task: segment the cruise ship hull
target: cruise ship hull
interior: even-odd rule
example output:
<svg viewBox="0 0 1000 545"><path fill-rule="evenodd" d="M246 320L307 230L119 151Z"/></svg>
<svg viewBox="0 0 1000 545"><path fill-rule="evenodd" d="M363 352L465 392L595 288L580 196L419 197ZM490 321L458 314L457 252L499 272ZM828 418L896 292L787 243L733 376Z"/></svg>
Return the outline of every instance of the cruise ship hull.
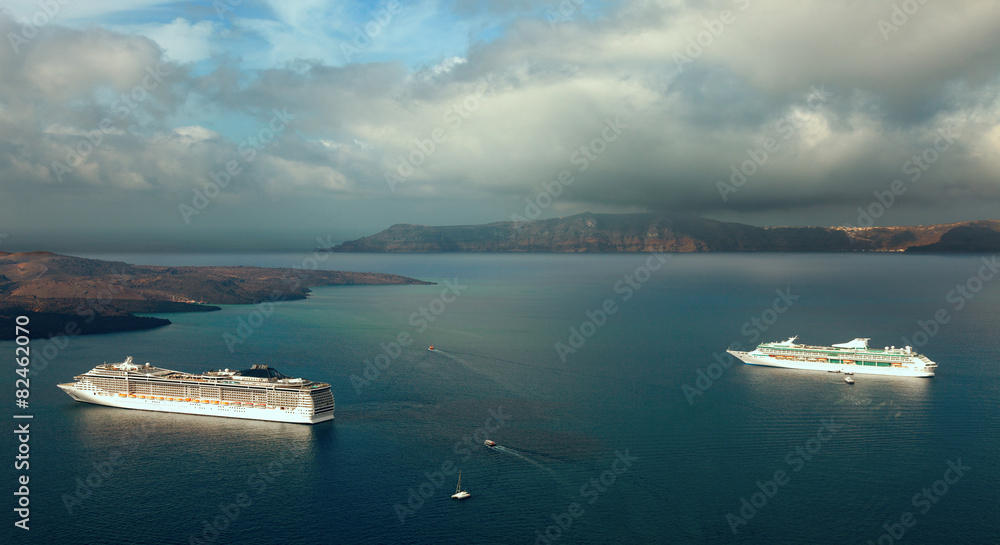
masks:
<svg viewBox="0 0 1000 545"><path fill-rule="evenodd" d="M311 414L311 410L303 408L284 408L264 406L253 406L195 401L147 399L95 391L78 387L78 383L66 383L56 385L75 400L81 402L120 408L161 412L246 419L305 424L314 424L335 419L332 411L319 415Z"/></svg>
<svg viewBox="0 0 1000 545"><path fill-rule="evenodd" d="M888 367L832 363L815 362L785 359L779 359L766 355L758 355L743 351L727 350L727 352L749 365L754 365L794 369L821 371L848 371L857 374L869 374L891 376L914 377L933 377L935 372L929 372L897 367Z"/></svg>
<svg viewBox="0 0 1000 545"><path fill-rule="evenodd" d="M334 419L335 402L329 384L285 376L266 364L253 364L250 369L240 371L226 369L206 372L198 375L156 367L149 364L137 365L129 356L124 362L112 364L104 363L75 378L77 382L58 384L60 388L76 401L118 408L185 414L307 424L313 424Z"/></svg>

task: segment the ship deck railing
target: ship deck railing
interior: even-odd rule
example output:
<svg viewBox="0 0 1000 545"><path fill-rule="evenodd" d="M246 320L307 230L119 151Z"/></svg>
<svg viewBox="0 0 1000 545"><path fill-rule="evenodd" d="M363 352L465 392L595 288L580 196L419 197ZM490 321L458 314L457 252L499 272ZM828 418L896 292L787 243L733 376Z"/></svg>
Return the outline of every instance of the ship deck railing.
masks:
<svg viewBox="0 0 1000 545"><path fill-rule="evenodd" d="M917 356L917 352L906 352L905 349L898 348L889 350L873 348L843 348L824 346L803 345L787 346L775 345L768 343L764 343L761 347L777 350L808 350L830 352L844 352L874 354L884 354L910 356Z"/></svg>

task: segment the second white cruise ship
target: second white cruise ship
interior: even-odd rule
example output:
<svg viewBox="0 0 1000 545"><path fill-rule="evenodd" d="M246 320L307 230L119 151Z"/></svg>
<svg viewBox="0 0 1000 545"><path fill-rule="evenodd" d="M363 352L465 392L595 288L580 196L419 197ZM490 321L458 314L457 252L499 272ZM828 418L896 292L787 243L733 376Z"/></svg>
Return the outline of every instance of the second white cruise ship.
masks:
<svg viewBox="0 0 1000 545"><path fill-rule="evenodd" d="M831 346L815 346L794 343L796 336L782 342L762 343L751 352L726 350L746 364L788 368L864 374L890 375L912 377L934 377L937 364L926 357L913 351L911 347L896 348L895 346L876 349L867 347L868 338L858 338L846 343L835 344Z"/></svg>
<svg viewBox="0 0 1000 545"><path fill-rule="evenodd" d="M247 370L235 371L227 369L207 372L197 375L155 367L147 363L142 366L134 364L129 356L124 362L100 365L81 375L74 377L77 382L58 384L60 388L77 401L121 408L295 423L312 424L334 419L335 402L329 384L288 377L266 365L256 364Z"/></svg>

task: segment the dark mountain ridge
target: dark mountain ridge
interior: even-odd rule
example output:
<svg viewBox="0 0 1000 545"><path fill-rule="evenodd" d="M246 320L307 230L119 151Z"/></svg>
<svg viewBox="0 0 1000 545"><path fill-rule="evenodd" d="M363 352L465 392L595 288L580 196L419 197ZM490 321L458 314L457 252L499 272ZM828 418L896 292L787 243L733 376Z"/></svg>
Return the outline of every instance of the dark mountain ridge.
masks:
<svg viewBox="0 0 1000 545"><path fill-rule="evenodd" d="M649 213L639 214L601 214L583 213L568 217L529 221L506 221L482 225L442 226L438 227L406 224L396 224L376 234L324 250L338 252L700 252L765 251L798 252L864 251L875 252L904 251L963 252L987 252L1000 250L1000 221L991 220L920 226L886 227L759 227L690 216Z"/></svg>

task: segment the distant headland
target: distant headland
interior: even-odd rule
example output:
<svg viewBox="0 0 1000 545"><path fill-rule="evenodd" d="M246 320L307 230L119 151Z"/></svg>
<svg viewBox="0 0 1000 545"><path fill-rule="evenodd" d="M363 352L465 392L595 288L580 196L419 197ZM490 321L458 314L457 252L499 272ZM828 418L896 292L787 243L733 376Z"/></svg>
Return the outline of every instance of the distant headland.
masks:
<svg viewBox="0 0 1000 545"><path fill-rule="evenodd" d="M396 224L376 234L321 250L337 252L714 252L994 252L1000 250L1000 221L989 220L918 226L883 227L758 227L691 216L649 213L631 214L594 214L588 212L562 218L525 221L509 221L478 225L454 226L431 226Z"/></svg>
<svg viewBox="0 0 1000 545"><path fill-rule="evenodd" d="M16 316L27 315L31 320L31 337L104 333L150 329L170 324L168 319L133 315L139 313L201 312L219 310L218 304L250 304L307 298L309 287L352 284L431 284L427 282L392 274L298 269L277 269L243 266L215 266L195 267L143 266L42 252L8 253L0 252L0 340L14 339Z"/></svg>

